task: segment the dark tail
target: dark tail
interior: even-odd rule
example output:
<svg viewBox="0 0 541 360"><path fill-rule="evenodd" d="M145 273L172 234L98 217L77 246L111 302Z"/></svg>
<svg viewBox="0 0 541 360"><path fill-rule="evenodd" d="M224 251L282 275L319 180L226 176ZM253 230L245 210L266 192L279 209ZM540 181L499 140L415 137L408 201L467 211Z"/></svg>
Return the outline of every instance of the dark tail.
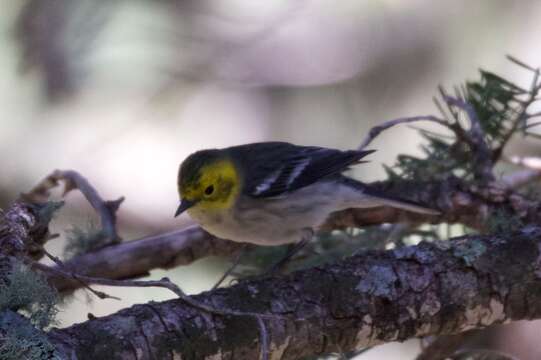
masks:
<svg viewBox="0 0 541 360"><path fill-rule="evenodd" d="M407 200L387 194L381 191L374 189L363 183L350 178L344 177L343 180L344 183L361 191L367 196L373 199L375 203L378 203L382 205L405 210L417 213L432 215L441 215L440 211L426 207L413 201Z"/></svg>

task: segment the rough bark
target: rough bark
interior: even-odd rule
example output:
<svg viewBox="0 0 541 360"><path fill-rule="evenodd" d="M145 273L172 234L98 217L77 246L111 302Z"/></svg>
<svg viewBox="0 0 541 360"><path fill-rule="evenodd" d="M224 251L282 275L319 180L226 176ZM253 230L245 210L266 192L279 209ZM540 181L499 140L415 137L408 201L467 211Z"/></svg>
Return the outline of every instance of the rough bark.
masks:
<svg viewBox="0 0 541 360"><path fill-rule="evenodd" d="M39 212L45 208L42 206L32 206L23 202L16 202L4 213L0 208L0 251L2 255L20 258L28 255L35 259L39 259L42 255L38 245L44 244L48 237L48 223L50 219L46 216L39 216Z"/></svg>
<svg viewBox="0 0 541 360"><path fill-rule="evenodd" d="M382 343L435 334L450 334L514 320L541 318L541 228L529 227L520 232L504 236L466 236L444 242L426 243L390 251L369 251L333 264L295 273L288 276L246 281L229 288L215 290L195 296L197 300L221 308L272 314L283 318L265 320L272 359L297 359L303 356L350 350ZM206 315L178 300L137 305L114 314L50 332L49 339L70 359L257 359L260 353L258 324L254 318L237 316L227 317Z"/></svg>

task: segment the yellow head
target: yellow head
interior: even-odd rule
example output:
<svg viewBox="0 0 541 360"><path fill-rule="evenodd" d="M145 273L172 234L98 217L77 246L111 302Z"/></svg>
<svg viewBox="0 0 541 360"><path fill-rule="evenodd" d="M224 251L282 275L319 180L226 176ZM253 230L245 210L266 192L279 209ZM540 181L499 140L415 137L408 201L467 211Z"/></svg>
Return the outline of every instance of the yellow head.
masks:
<svg viewBox="0 0 541 360"><path fill-rule="evenodd" d="M240 191L241 183L238 171L233 162L219 150L203 150L190 155L180 166L178 177L178 188L181 199L180 205L175 215L176 217L186 210L190 213L191 209L202 211L216 211L228 209L232 207Z"/></svg>

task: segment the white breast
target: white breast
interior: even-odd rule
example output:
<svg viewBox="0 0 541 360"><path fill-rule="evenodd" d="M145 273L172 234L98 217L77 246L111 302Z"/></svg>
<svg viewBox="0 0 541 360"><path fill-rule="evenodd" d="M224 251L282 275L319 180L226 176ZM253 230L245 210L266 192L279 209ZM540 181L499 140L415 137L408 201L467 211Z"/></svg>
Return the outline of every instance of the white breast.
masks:
<svg viewBox="0 0 541 360"><path fill-rule="evenodd" d="M350 187L333 182L324 182L311 185L291 193L275 198L260 198L241 197L233 209L225 211L206 211L193 209L189 210L190 216L199 223L208 232L218 237L239 242L244 242L267 246L273 246L296 242L301 240L303 229L317 229L327 218L330 213L352 207L358 207L364 203L365 207L378 206L369 201L362 193Z"/></svg>

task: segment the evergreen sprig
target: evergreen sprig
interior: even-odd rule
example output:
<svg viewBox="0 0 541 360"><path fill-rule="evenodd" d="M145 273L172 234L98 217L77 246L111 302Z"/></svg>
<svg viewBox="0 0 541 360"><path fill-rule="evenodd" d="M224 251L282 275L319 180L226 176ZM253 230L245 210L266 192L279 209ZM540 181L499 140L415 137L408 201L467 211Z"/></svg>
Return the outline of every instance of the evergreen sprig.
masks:
<svg viewBox="0 0 541 360"><path fill-rule="evenodd" d="M475 81L468 81L462 87L455 89L455 97L450 97L445 89L439 88L439 96L435 98L435 102L440 111L442 120L454 136L450 137L420 129L421 134L426 141L422 148L424 156L399 155L396 164L391 168L387 167L386 170L390 178L402 178L420 180L442 180L452 175L467 180L489 180L485 178L492 173L492 169L501 157L504 149L510 139L517 134L534 138L539 138L537 134L531 132L532 119L540 114L530 114L529 111L534 103L539 100L538 96L541 89L539 78L539 69L534 69L514 59L509 58L516 64L532 72L532 83L527 90L500 76L488 71L480 70L480 78ZM483 172L484 167L487 171Z"/></svg>

